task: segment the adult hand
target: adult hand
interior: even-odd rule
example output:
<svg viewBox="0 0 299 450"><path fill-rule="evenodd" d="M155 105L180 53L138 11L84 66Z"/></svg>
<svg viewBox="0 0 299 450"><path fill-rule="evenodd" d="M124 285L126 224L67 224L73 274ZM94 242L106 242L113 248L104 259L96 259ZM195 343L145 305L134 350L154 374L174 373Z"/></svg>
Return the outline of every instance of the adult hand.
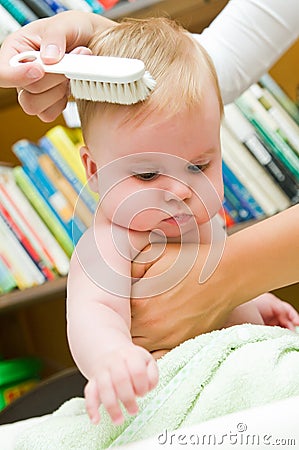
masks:
<svg viewBox="0 0 299 450"><path fill-rule="evenodd" d="M101 31L113 26L114 22L100 15L85 13L77 11L68 11L49 18L37 20L29 24L7 37L1 47L0 54L0 87L17 87L19 94L19 103L27 114L36 115L45 122L53 121L62 111L65 107L69 93L68 80L62 75L45 74L41 66L29 62L13 68L9 64L10 58L18 53L29 50L40 50L42 59L47 64L58 62L66 52L74 51L86 54L89 50L81 47L87 45L96 30Z"/></svg>
<svg viewBox="0 0 299 450"><path fill-rule="evenodd" d="M173 288L154 297L131 299L132 320L131 331L134 343L143 347L152 352L154 357L157 358L184 341L205 332L221 327L225 322L228 315L234 307L228 299L228 292L220 288L223 277L223 271L218 267L212 276L203 284L198 283L199 275L210 249L210 245L201 245L196 262L188 275ZM132 276L138 278L149 278L167 271L176 259L180 250L180 244L167 244L163 256L153 264L142 265L136 262L132 263ZM142 279L133 285L133 298L137 289L141 288ZM223 265L221 260L219 266Z"/></svg>

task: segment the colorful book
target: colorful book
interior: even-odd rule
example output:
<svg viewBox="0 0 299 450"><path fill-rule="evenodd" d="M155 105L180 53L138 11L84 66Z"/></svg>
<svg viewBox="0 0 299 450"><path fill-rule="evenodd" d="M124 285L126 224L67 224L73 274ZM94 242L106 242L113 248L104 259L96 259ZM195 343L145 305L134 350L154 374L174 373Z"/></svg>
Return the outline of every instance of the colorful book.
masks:
<svg viewBox="0 0 299 450"><path fill-rule="evenodd" d="M5 261L1 258L1 254L0 257L0 294L4 294L9 292L17 287L16 283L9 269L5 263Z"/></svg>
<svg viewBox="0 0 299 450"><path fill-rule="evenodd" d="M61 246L67 255L69 258L72 253L74 248L74 244L72 240L61 223L57 218L48 204L35 186L22 167L16 166L13 170L15 178L17 184L23 192L31 204L47 226Z"/></svg>
<svg viewBox="0 0 299 450"><path fill-rule="evenodd" d="M26 5L40 18L44 18L49 17L55 15L54 11L42 0L23 0Z"/></svg>
<svg viewBox="0 0 299 450"><path fill-rule="evenodd" d="M227 180L224 180L225 184L224 185L224 195L227 202L229 204L232 206L233 210L237 212L237 220L235 216L231 216L237 221L235 222L241 222L246 221L253 218L252 214L244 207L243 206L239 200L239 199L231 189L227 183Z"/></svg>
<svg viewBox="0 0 299 450"><path fill-rule="evenodd" d="M83 0L60 0L60 1L64 7L65 7L68 9L77 10L87 12L92 12L92 9L89 4L88 4Z"/></svg>
<svg viewBox="0 0 299 450"><path fill-rule="evenodd" d="M299 111L298 107L276 82L269 74L265 74L260 78L259 83L262 87L266 88L275 98L281 105L289 115L293 118L295 122L299 125Z"/></svg>
<svg viewBox="0 0 299 450"><path fill-rule="evenodd" d="M224 160L222 163L222 172L223 176L224 184L233 194L237 199L240 205L240 209L244 209L250 213L251 218L255 218L258 219L266 215L263 210L248 190L240 181L233 172L227 165Z"/></svg>
<svg viewBox="0 0 299 450"><path fill-rule="evenodd" d="M277 157L269 151L264 142L259 136L253 126L245 117L235 103L232 103L224 107L225 115L225 123L234 135L248 150L253 156L265 169L272 178L280 187L294 204L298 202L299 198L299 187L293 175Z"/></svg>
<svg viewBox="0 0 299 450"><path fill-rule="evenodd" d="M87 180L83 164L80 157L79 150L80 142L78 142L78 135L74 133L70 130L65 127L59 125L50 129L45 135L49 139L59 152L60 154L68 164L82 184L85 185Z"/></svg>
<svg viewBox="0 0 299 450"><path fill-rule="evenodd" d="M40 150L38 146L25 139L24 139L17 142L13 145L12 150L22 163L25 173L31 178L35 185L39 190L41 194L48 203L50 207L65 228L69 235L74 241L76 244L86 228L81 220L74 216L73 207L64 196L53 184L44 172L39 163Z"/></svg>
<svg viewBox="0 0 299 450"><path fill-rule="evenodd" d="M31 22L38 19L38 16L35 14L33 12L22 0L0 0L0 5L2 5L14 18L21 26L23 26Z"/></svg>
<svg viewBox="0 0 299 450"><path fill-rule="evenodd" d="M85 0L85 1L90 7L93 13L102 14L104 12L104 8L102 4L99 1L95 0Z"/></svg>
<svg viewBox="0 0 299 450"><path fill-rule="evenodd" d="M221 138L223 159L230 169L251 194L262 209L266 215L272 215L277 212L285 209L290 206L290 202L288 198L248 151L234 136L226 125L224 120L221 130Z"/></svg>
<svg viewBox="0 0 299 450"><path fill-rule="evenodd" d="M85 203L91 212L94 213L96 209L97 205L97 201L91 193L89 189L87 189L87 184L82 184L80 180L77 177L75 173L53 143L48 137L45 136L40 139L39 144L43 151L49 155L55 164L64 176L70 183L72 185L76 192Z"/></svg>
<svg viewBox="0 0 299 450"><path fill-rule="evenodd" d="M270 92L256 84L253 84L250 89L264 108L272 117L276 122L280 133L296 153L299 154L299 127L296 123L287 113L279 103L275 99Z"/></svg>
<svg viewBox="0 0 299 450"><path fill-rule="evenodd" d="M68 273L69 267L69 259L61 247L35 210L32 206L27 198L16 184L14 177L12 168L4 167L0 167L0 187L2 195L5 197L7 206L14 220L22 229L24 233L28 238L40 256L46 263L50 267L63 277Z"/></svg>
<svg viewBox="0 0 299 450"><path fill-rule="evenodd" d="M12 274L19 288L22 289L42 284L46 279L33 262L5 221L0 214L0 254L4 256L6 261L9 261L9 265L13 268Z"/></svg>
<svg viewBox="0 0 299 450"><path fill-rule="evenodd" d="M41 272L45 278L45 280L52 280L56 278L56 276L47 263L39 254L34 247L31 242L23 231L22 227L16 222L11 214L10 215L9 205L6 200L5 196L2 195L2 192L0 192L0 214L8 226L32 260L37 267Z"/></svg>
<svg viewBox="0 0 299 450"><path fill-rule="evenodd" d="M55 14L62 12L69 10L58 0L41 0L45 3L52 9Z"/></svg>
<svg viewBox="0 0 299 450"><path fill-rule="evenodd" d="M5 38L5 36L13 32L18 30L21 26L17 20L0 4L0 26L1 40L3 35Z"/></svg>
<svg viewBox="0 0 299 450"><path fill-rule="evenodd" d="M93 215L88 208L81 198L77 194L73 187L60 171L55 164L48 154L42 152L42 148L40 155L38 159L40 166L44 172L56 188L58 190L63 194L70 204L73 210L73 215L77 217L83 223L85 227L91 226L93 219Z"/></svg>
<svg viewBox="0 0 299 450"><path fill-rule="evenodd" d="M299 181L299 158L279 134L273 131L270 119L261 114L263 109L255 98L247 91L239 97L235 102L247 119L252 123L259 135L267 146L283 163L290 171L294 175L296 180ZM258 105L254 104L254 100L257 101Z"/></svg>

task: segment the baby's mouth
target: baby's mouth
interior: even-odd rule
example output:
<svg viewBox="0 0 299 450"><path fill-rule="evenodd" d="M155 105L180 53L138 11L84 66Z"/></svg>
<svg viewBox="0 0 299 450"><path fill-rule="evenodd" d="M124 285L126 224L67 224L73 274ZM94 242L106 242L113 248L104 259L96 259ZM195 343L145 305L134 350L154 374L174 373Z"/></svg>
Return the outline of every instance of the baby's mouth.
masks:
<svg viewBox="0 0 299 450"><path fill-rule="evenodd" d="M163 222L167 222L167 223L179 225L183 225L190 221L193 216L190 214L177 214L163 220Z"/></svg>

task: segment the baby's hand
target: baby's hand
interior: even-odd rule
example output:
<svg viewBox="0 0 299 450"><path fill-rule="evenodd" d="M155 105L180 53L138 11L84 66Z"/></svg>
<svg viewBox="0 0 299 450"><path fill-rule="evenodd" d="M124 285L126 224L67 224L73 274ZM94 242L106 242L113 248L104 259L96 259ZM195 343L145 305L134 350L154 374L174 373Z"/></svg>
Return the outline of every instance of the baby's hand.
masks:
<svg viewBox="0 0 299 450"><path fill-rule="evenodd" d="M105 361L101 362L100 367L86 385L85 389L86 409L92 423L98 423L100 419L98 408L102 403L115 424L121 424L124 419L119 402L122 402L129 414L133 415L138 412L138 406L136 400L136 396L143 396L155 387L158 381L158 370L157 363L149 352L139 346L132 344L128 345L116 350L105 356Z"/></svg>
<svg viewBox="0 0 299 450"><path fill-rule="evenodd" d="M265 325L274 326L278 326L294 330L296 326L299 326L299 315L297 311L288 303L279 299L271 293L266 293L252 300L256 305L264 321Z"/></svg>

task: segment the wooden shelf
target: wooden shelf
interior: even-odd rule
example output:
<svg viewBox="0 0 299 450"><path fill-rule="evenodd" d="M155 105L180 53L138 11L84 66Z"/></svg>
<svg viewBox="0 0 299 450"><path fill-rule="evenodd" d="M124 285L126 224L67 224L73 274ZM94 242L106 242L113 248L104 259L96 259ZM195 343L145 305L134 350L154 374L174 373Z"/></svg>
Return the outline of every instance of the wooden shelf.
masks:
<svg viewBox="0 0 299 450"><path fill-rule="evenodd" d="M59 298L65 298L66 292L66 277L64 277L48 282L46 282L42 285L30 288L20 291L21 290L16 290L10 293L0 296L0 314L6 313L18 309L22 307L29 306L35 303L39 303L53 300Z"/></svg>

